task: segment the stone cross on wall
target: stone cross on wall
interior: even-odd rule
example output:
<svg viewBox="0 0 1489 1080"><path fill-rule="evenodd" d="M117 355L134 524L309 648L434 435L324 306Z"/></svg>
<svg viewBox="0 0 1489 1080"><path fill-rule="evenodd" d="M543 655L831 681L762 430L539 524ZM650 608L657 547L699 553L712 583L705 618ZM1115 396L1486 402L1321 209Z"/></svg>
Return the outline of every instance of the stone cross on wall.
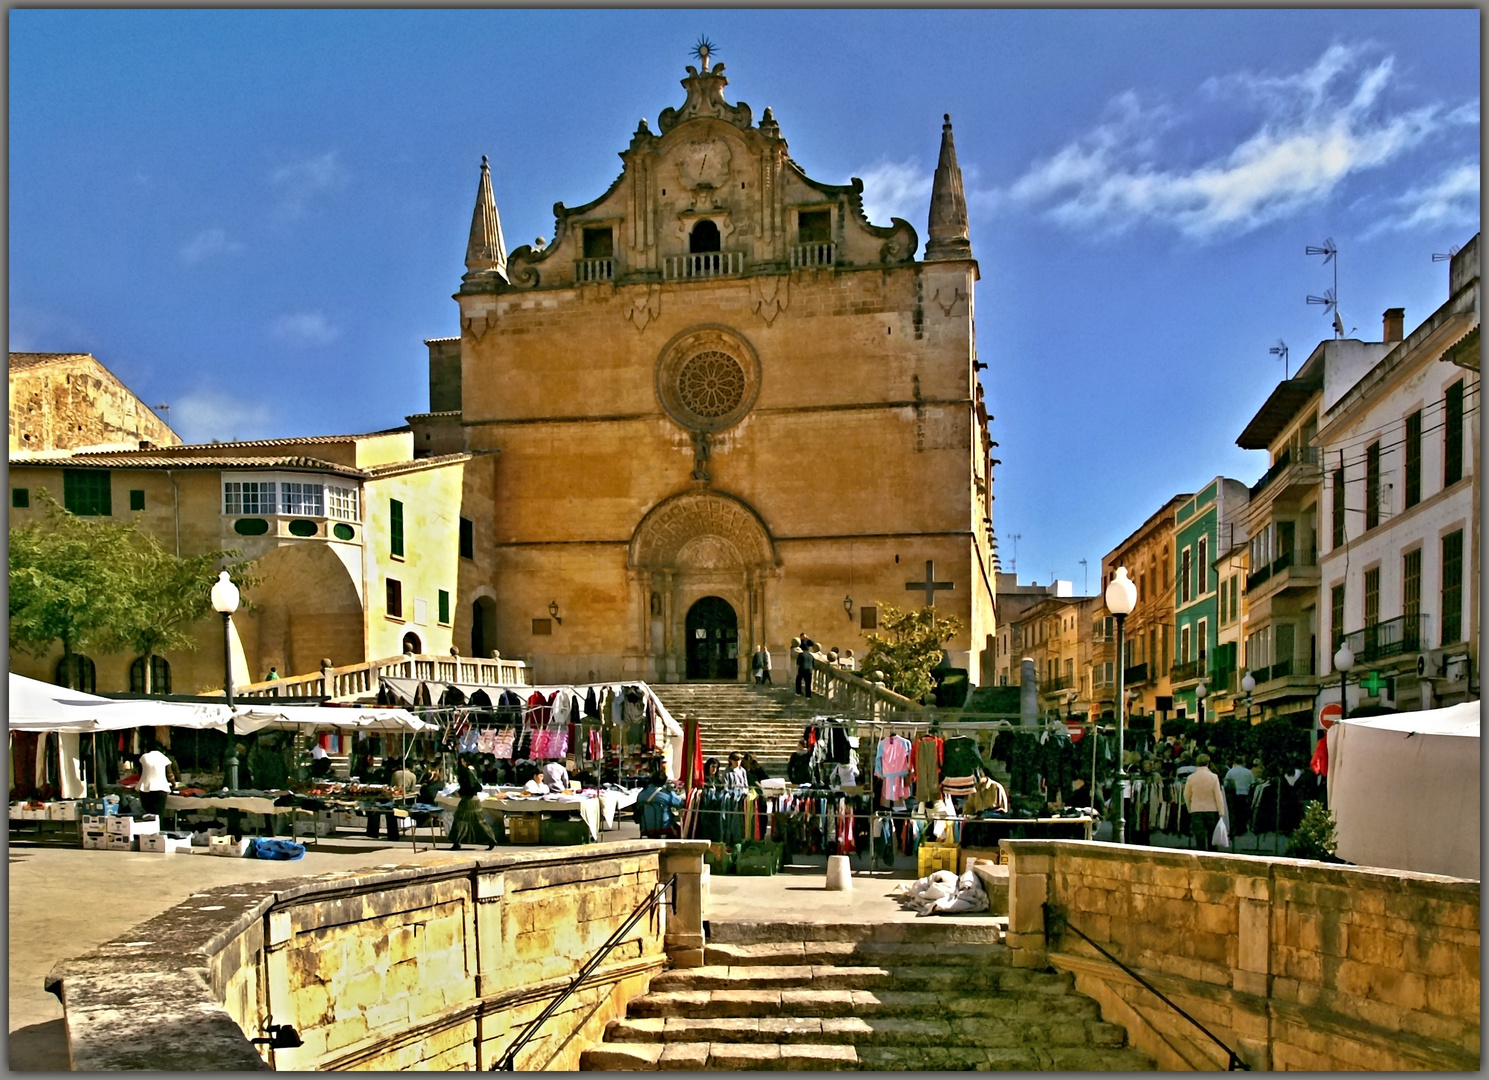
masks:
<svg viewBox="0 0 1489 1080"><path fill-rule="evenodd" d="M926 563L925 581L919 582L907 582L905 588L909 591L925 590L925 606L930 607L935 605L935 592L939 590L953 590L955 586L953 582L938 582L934 580L934 562L929 559Z"/></svg>

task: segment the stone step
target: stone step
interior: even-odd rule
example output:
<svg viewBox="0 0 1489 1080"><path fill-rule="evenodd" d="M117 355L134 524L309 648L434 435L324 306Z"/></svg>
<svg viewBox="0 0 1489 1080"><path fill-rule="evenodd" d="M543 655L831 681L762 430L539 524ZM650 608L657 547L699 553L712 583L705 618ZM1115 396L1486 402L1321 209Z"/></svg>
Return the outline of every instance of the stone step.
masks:
<svg viewBox="0 0 1489 1080"><path fill-rule="evenodd" d="M751 944L709 943L705 950L704 964L737 967L757 965L850 965L859 963L875 966L971 965L1007 965L1009 950L993 945L912 944L908 943L860 941L781 942Z"/></svg>
<svg viewBox="0 0 1489 1080"><path fill-rule="evenodd" d="M734 944L739 945L801 941L833 941L952 945L973 944L1000 945L1006 918L944 916L912 922L878 923L788 922L750 920L713 920L709 926L709 944ZM1010 953L1006 948L1001 947L992 954L999 963L1007 963Z"/></svg>
<svg viewBox="0 0 1489 1080"><path fill-rule="evenodd" d="M671 1042L667 1043L615 1043L584 1051L580 1066L581 1070L628 1071L688 1071L757 1070L790 1071L858 1070L862 1066L853 1045L831 1045L748 1043Z"/></svg>
<svg viewBox="0 0 1489 1080"><path fill-rule="evenodd" d="M910 1046L963 1045L1006 1048L1026 1045L1122 1048L1126 1035L1120 1027L1097 1020L1051 1017L1038 1019L981 1017L930 1018L886 1015L829 1017L783 1015L779 1016L698 1018L688 1017L655 1017L614 1020L607 1026L606 1040L620 1043L723 1042L771 1042L781 1044L832 1044Z"/></svg>
<svg viewBox="0 0 1489 1080"><path fill-rule="evenodd" d="M650 985L656 992L692 990L777 990L811 987L817 990L936 990L954 993L975 989L984 992L1016 992L1056 997L1073 989L1073 977L1066 973L1043 973L1002 966L897 967L820 965L751 965L732 967L715 965L667 971L655 977Z"/></svg>
<svg viewBox="0 0 1489 1080"><path fill-rule="evenodd" d="M1152 1071L1157 1067L1151 1058L1134 1050L1087 1047L1053 1047L1025 1046L1008 1048L967 1046L920 1047L865 1046L857 1051L862 1071L969 1071L973 1070L1042 1071Z"/></svg>
<svg viewBox="0 0 1489 1080"><path fill-rule="evenodd" d="M1097 1004L1082 996L981 989L977 993L937 990L860 990L801 987L797 988L661 991L653 991L629 1003L628 1017L632 1019L675 1017L697 1019L799 1016L823 1018L858 1017L882 1017L992 1018L1007 1022L1093 1021L1100 1019Z"/></svg>

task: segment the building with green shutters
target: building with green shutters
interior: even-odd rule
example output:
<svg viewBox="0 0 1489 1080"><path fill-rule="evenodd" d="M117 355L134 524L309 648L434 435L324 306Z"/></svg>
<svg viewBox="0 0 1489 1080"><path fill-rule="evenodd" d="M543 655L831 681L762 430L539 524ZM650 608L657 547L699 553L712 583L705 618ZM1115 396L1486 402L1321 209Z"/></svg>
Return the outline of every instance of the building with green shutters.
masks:
<svg viewBox="0 0 1489 1080"><path fill-rule="evenodd" d="M1216 648L1222 610L1230 611L1232 581L1216 572L1214 564L1219 555L1231 549L1245 531L1245 511L1249 496L1247 485L1233 479L1218 476L1175 510L1174 599L1175 622L1171 674L1175 711L1192 719L1200 714L1198 687L1204 684L1207 698L1232 693L1239 678L1235 642ZM1213 719L1213 713L1207 708L1206 717Z"/></svg>

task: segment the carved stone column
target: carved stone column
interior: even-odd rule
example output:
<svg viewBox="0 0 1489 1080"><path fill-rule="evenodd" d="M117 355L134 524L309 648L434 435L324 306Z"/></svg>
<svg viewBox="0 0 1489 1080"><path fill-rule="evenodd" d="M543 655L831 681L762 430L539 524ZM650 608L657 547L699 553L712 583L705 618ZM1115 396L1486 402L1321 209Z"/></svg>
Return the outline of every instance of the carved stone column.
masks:
<svg viewBox="0 0 1489 1080"><path fill-rule="evenodd" d="M659 674L664 681L676 681L674 650L678 635L674 626L674 573L670 570L660 570L663 615L663 649L659 664Z"/></svg>

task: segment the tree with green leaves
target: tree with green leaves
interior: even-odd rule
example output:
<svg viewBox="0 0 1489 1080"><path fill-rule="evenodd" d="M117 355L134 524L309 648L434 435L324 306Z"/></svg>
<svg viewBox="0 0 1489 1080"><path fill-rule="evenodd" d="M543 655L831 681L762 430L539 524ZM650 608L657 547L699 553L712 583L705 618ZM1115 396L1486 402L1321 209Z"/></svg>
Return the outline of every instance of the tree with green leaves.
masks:
<svg viewBox="0 0 1489 1080"><path fill-rule="evenodd" d="M904 611L881 603L879 607L882 632L868 634L870 647L860 666L865 675L877 670L883 672L885 681L892 690L917 701L932 691L934 684L932 672L944 659L943 645L963 629L957 617L937 618L934 606Z"/></svg>
<svg viewBox="0 0 1489 1080"><path fill-rule="evenodd" d="M41 519L9 529L9 647L40 657L61 642L69 687L77 682L75 655L90 649L125 651L144 657L146 693L150 692L151 659L164 650L197 648L189 628L210 610L210 589L217 569L239 553L223 549L184 557L174 556L132 522L87 519L67 512L44 488L36 493L45 513ZM240 589L253 584L242 563L227 568Z"/></svg>

